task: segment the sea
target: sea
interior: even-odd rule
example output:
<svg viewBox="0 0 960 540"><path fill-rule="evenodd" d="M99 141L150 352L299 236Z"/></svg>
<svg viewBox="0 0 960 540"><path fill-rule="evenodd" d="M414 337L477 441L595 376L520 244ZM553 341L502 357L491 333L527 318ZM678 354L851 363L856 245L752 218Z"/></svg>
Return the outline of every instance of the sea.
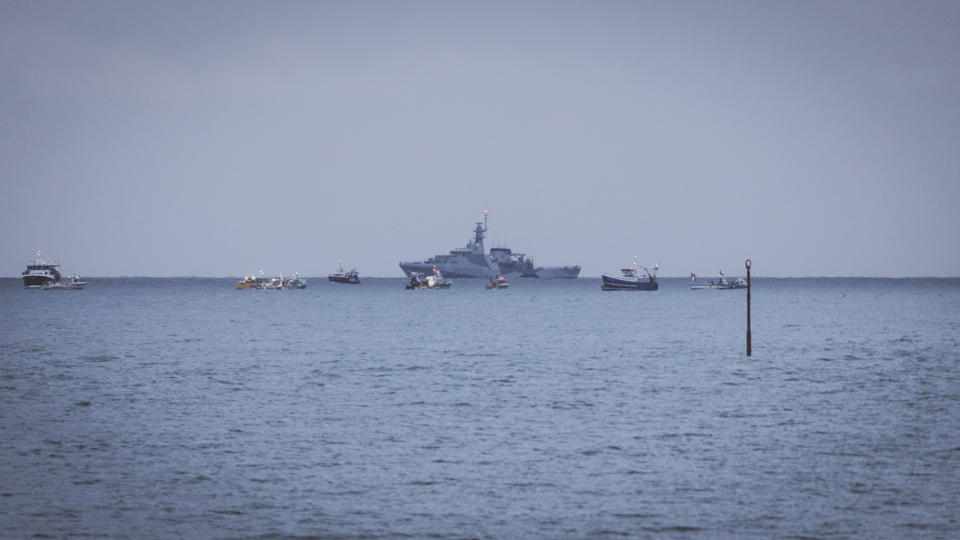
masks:
<svg viewBox="0 0 960 540"><path fill-rule="evenodd" d="M235 279L90 278L84 291L25 290L19 279L0 279L0 538L116 537L121 538L548 538L960 538L960 279L751 278L752 356L746 354L747 291L690 290L686 279L661 279L658 292L601 291L600 279L514 280L508 290L487 290L482 280L459 279L447 290L404 290L405 279L363 279L360 285L335 284L315 277L304 290L235 290Z"/></svg>

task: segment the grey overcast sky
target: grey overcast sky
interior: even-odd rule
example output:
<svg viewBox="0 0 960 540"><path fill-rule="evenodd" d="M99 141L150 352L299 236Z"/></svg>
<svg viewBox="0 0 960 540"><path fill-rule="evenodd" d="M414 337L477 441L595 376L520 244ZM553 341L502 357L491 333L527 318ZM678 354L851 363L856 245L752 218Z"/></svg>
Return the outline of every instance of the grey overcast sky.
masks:
<svg viewBox="0 0 960 540"><path fill-rule="evenodd" d="M341 258L367 276L402 276L398 261L421 259L465 244L484 207L490 210L489 244L529 253L538 265L581 264L583 277L615 270L638 256L644 264L662 263L664 275L742 274L744 258L753 258L755 274L770 276L959 276L960 261L960 1L457 2L41 1L0 0L0 276L18 276L36 249L86 276L239 276L256 271L326 275Z"/></svg>

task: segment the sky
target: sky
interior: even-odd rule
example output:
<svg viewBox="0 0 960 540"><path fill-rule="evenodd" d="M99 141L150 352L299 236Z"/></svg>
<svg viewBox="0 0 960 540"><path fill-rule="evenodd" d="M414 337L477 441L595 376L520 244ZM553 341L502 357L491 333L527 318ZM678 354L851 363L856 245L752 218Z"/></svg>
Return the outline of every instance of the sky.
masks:
<svg viewBox="0 0 960 540"><path fill-rule="evenodd" d="M323 277L342 261L365 276L403 277L397 262L419 260L466 245L484 209L489 211L488 247L504 246L529 254L538 265L581 265L584 278L615 271L633 261L662 265L661 276L741 274L747 257L756 276L960 276L960 1L463 2L0 1L0 276L18 277L36 250L84 276L243 276L257 271Z"/></svg>

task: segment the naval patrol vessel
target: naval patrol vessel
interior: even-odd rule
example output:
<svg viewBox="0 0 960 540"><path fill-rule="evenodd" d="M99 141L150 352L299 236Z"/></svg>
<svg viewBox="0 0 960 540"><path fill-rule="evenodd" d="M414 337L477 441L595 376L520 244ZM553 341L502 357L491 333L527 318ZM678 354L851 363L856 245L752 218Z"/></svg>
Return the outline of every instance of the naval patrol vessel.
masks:
<svg viewBox="0 0 960 540"><path fill-rule="evenodd" d="M467 242L465 247L452 250L447 254L440 254L423 261L409 262L400 262L399 265L405 274L418 273L428 274L436 269L446 276L453 278L489 278L493 276L503 276L508 279L517 278L577 278L581 269L580 265L545 267L537 267L532 260L523 253L515 253L509 248L493 248L487 253L484 246L484 240L487 229L488 212L484 210L484 221L476 223L473 240Z"/></svg>

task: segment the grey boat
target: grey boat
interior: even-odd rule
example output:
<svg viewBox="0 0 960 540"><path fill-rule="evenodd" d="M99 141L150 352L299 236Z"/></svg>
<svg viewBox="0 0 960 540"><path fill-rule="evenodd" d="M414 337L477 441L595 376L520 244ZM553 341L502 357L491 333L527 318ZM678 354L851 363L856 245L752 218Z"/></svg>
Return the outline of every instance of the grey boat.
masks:
<svg viewBox="0 0 960 540"><path fill-rule="evenodd" d="M545 267L537 267L532 260L523 253L516 253L505 247L493 248L487 253L484 246L488 213L484 210L484 221L475 223L474 237L465 247L452 250L447 254L436 255L424 261L400 262L399 266L405 275L418 274L430 274L435 268L444 275L453 278L479 278L490 279L496 276L502 276L509 279L518 278L577 278L581 269L580 265Z"/></svg>

